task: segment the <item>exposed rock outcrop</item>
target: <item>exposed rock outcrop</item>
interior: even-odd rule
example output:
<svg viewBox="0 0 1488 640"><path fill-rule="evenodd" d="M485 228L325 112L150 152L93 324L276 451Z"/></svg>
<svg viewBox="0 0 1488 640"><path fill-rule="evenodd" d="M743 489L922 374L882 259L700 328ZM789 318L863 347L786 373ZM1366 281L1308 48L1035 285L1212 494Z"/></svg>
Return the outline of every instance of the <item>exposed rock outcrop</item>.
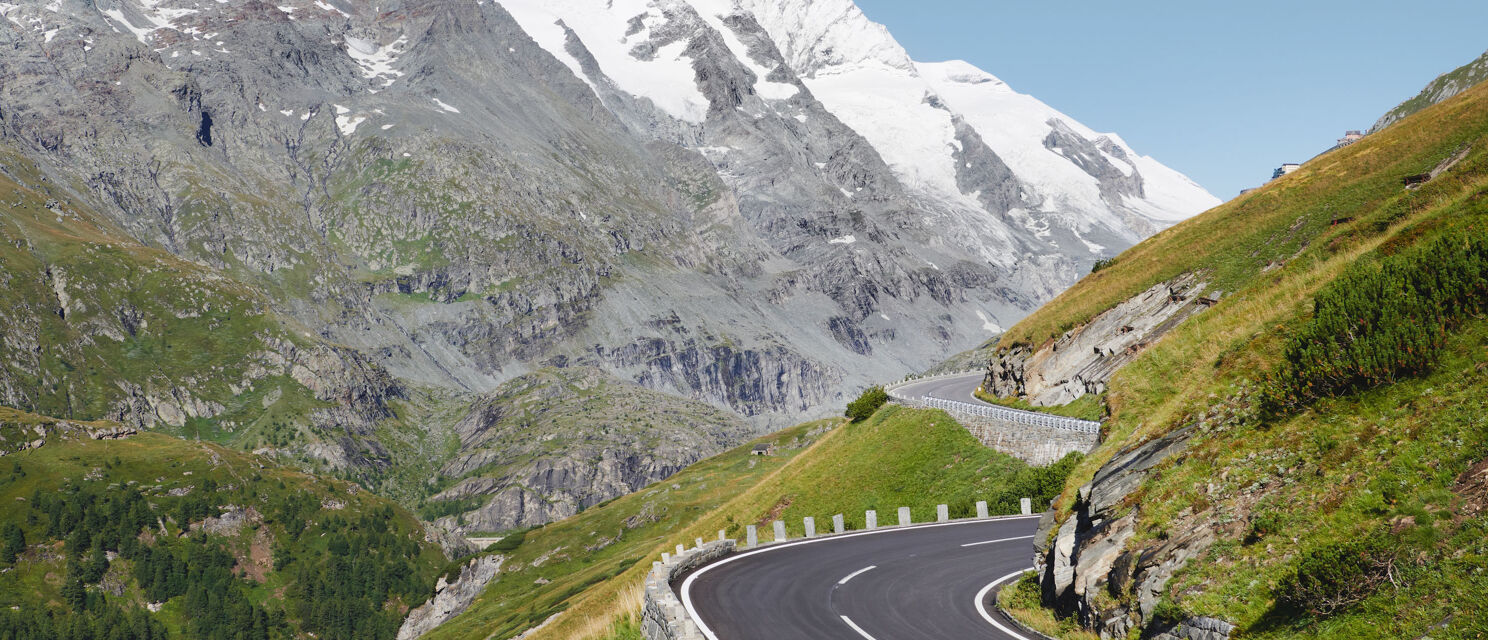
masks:
<svg viewBox="0 0 1488 640"><path fill-rule="evenodd" d="M1193 518L1172 526L1173 536L1143 549L1128 549L1138 517L1138 509L1126 501L1153 469L1184 454L1197 426L1189 426L1123 452L1101 467L1091 482L1080 488L1073 511L1061 524L1049 513L1041 520L1036 542L1036 569L1045 603L1062 615L1077 616L1082 625L1100 632L1103 637L1124 637L1130 628L1148 628L1170 578L1189 561L1209 548L1217 538L1208 522ZM1188 621L1159 632L1171 634L1163 637L1210 640L1227 637L1231 627L1221 621ZM1120 602L1114 608L1102 609L1099 603Z"/></svg>
<svg viewBox="0 0 1488 640"><path fill-rule="evenodd" d="M1190 274L1159 284L1097 316L1088 323L1035 350L1025 345L1017 345L996 354L989 365L983 388L999 396L1023 398L1036 405L1050 406L1068 403L1086 394L1105 392L1107 380L1120 368L1137 357L1145 347L1155 342L1188 318L1213 305L1222 293L1210 290L1197 274Z"/></svg>
<svg viewBox="0 0 1488 640"><path fill-rule="evenodd" d="M693 462L746 439L755 432L736 416L715 408L612 379L599 370L590 368L550 369L512 380L478 402L452 429L460 441L460 452L441 468L440 475L455 482L432 499L440 501L480 498L478 508L439 521L440 526L455 531L501 531L554 521L672 475Z"/></svg>
<svg viewBox="0 0 1488 640"><path fill-rule="evenodd" d="M430 600L410 611L399 630L397 636L398 640L414 640L464 611L499 572L505 557L497 555L487 555L471 559L461 570L453 582L447 582L442 575L436 584L435 593Z"/></svg>

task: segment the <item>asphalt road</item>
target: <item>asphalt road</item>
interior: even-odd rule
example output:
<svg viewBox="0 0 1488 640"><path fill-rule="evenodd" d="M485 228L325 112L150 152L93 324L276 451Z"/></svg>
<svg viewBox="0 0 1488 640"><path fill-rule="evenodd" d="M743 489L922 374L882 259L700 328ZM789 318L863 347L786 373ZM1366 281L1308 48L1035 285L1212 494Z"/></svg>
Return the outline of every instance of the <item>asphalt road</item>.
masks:
<svg viewBox="0 0 1488 640"><path fill-rule="evenodd" d="M983 380L983 373L978 372L962 376L929 380L913 383L900 387L897 392L909 397L931 397L946 400L952 400L980 405L994 406L975 397L974 393Z"/></svg>
<svg viewBox="0 0 1488 640"><path fill-rule="evenodd" d="M882 530L773 545L738 554L704 567L685 577L678 588L679 596L711 640L891 640L1000 639L1027 640L989 604L991 588L1030 568L1038 516L1031 516Z"/></svg>

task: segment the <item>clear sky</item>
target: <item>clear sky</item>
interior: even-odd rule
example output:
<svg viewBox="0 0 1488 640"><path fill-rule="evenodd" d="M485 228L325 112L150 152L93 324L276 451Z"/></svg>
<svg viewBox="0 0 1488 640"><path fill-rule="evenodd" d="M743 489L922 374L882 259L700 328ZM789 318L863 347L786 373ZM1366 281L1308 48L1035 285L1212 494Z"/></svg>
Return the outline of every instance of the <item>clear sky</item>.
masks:
<svg viewBox="0 0 1488 640"><path fill-rule="evenodd" d="M1302 162L1331 146L1348 129L1367 130L1380 115L1412 96L1436 76L1461 66L1488 50L1488 0L1254 0L1243 2L1210 0L856 0L868 17L885 24L916 61L967 60L1096 130L1117 132L1135 149L1189 175L1221 199L1233 198L1240 189L1261 184L1282 162Z"/></svg>

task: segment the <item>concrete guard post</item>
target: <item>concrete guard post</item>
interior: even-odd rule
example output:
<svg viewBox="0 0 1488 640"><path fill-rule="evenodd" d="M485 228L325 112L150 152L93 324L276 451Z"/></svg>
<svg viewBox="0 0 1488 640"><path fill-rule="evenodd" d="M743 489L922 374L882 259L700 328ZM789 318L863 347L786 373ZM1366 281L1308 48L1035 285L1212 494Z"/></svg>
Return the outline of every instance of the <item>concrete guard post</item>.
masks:
<svg viewBox="0 0 1488 640"><path fill-rule="evenodd" d="M1021 515L1032 515L1031 502L1031 498L1020 498Z"/></svg>
<svg viewBox="0 0 1488 640"><path fill-rule="evenodd" d="M906 526L912 524L911 512L909 507L898 507L898 521L900 526Z"/></svg>
<svg viewBox="0 0 1488 640"><path fill-rule="evenodd" d="M718 530L718 540L721 541L727 539L725 530Z"/></svg>
<svg viewBox="0 0 1488 640"><path fill-rule="evenodd" d="M786 527L784 521L777 520L773 522L774 536L773 542L779 543L787 541Z"/></svg>
<svg viewBox="0 0 1488 640"><path fill-rule="evenodd" d="M984 519L988 517L988 506L986 501L978 501L976 504L976 517L979 519Z"/></svg>
<svg viewBox="0 0 1488 640"><path fill-rule="evenodd" d="M949 519L948 510L948 506L944 504L937 505L937 522L947 522Z"/></svg>
<svg viewBox="0 0 1488 640"><path fill-rule="evenodd" d="M815 526L813 517L808 516L803 518L805 537L810 538L815 537Z"/></svg>
<svg viewBox="0 0 1488 640"><path fill-rule="evenodd" d="M877 528L877 517L876 510L867 510L865 513L866 529L871 530Z"/></svg>
<svg viewBox="0 0 1488 640"><path fill-rule="evenodd" d="M833 516L833 530L835 534L840 534L844 532L844 516L841 514L837 514Z"/></svg>
<svg viewBox="0 0 1488 640"><path fill-rule="evenodd" d="M756 525L747 525L746 530L746 546L750 548L754 548L758 546L758 538Z"/></svg>

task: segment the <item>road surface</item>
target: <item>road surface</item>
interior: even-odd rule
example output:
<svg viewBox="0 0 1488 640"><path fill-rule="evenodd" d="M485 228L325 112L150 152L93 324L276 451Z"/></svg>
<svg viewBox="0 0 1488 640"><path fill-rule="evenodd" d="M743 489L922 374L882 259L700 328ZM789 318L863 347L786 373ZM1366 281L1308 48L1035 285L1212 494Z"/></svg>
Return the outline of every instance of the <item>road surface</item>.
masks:
<svg viewBox="0 0 1488 640"><path fill-rule="evenodd" d="M975 397L974 393L985 377L982 371L961 376L927 380L908 384L898 388L896 392L906 397L924 397L956 401L985 406L994 406Z"/></svg>
<svg viewBox="0 0 1488 640"><path fill-rule="evenodd" d="M693 572L678 584L679 597L710 640L946 640L1000 639L1029 640L988 604L993 587L1015 578L1030 567L1038 515L990 520L974 520L872 531L772 545L734 555Z"/></svg>

